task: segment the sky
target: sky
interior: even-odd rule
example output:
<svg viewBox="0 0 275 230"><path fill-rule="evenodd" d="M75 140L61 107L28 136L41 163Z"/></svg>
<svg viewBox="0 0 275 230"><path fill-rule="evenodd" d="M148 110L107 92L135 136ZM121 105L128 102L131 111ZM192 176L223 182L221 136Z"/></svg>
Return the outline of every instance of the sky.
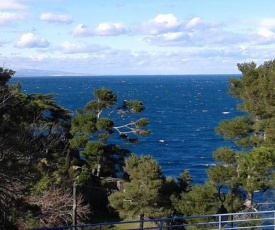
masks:
<svg viewBox="0 0 275 230"><path fill-rule="evenodd" d="M130 0L0 0L0 66L15 70L26 69L63 71L74 73L97 75L139 75L218 74L238 74L237 63L254 62L258 65L275 58L275 1L271 0Z"/></svg>

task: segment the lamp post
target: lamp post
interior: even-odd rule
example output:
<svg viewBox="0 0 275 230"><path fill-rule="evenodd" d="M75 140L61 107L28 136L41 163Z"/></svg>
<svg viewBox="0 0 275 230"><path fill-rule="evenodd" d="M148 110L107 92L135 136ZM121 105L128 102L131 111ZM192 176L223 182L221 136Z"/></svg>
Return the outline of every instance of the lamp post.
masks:
<svg viewBox="0 0 275 230"><path fill-rule="evenodd" d="M73 230L76 230L76 226L75 228L77 222L76 218L77 214L77 208L76 193L76 188L77 186L76 181L74 181L73 186L73 206L72 221L74 223L72 223L74 227L73 226Z"/></svg>
<svg viewBox="0 0 275 230"><path fill-rule="evenodd" d="M222 203L220 207L217 212L217 214L227 214L228 212L226 208L224 206L223 202L225 201L226 197L223 193L222 195L221 192L222 184L219 188L219 199L221 202ZM227 221L228 217L227 215L221 215L223 216L219 216L219 230L221 226L225 224L222 224L222 222Z"/></svg>
<svg viewBox="0 0 275 230"><path fill-rule="evenodd" d="M221 193L221 189L223 186L224 185L220 185L218 190L219 194L219 199L221 202L222 203L220 208L218 209L217 214L227 214L228 212L226 208L225 208L223 204L226 198L225 194ZM235 190L234 188L235 187L231 188L231 198L230 202L231 206L231 213L233 213L233 194ZM227 221L228 217L229 216L225 215L221 217L221 221ZM231 215L231 227L233 230L233 215Z"/></svg>
<svg viewBox="0 0 275 230"><path fill-rule="evenodd" d="M77 176L74 181L73 186L73 205L72 216L72 220L73 230L76 230L76 227L75 227L77 223L77 200L76 191L77 185L76 180L77 180L79 176ZM80 169L80 170L83 169L79 166L72 166L72 168L74 171Z"/></svg>

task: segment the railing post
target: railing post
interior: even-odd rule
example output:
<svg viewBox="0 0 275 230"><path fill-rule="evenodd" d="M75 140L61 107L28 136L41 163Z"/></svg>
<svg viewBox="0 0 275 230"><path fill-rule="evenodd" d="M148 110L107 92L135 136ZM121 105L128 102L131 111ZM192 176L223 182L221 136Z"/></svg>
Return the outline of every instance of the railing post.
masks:
<svg viewBox="0 0 275 230"><path fill-rule="evenodd" d="M222 226L221 219L222 221L221 214L219 214L218 219L219 224L218 222L219 226L219 228L217 229L221 230L222 228Z"/></svg>
<svg viewBox="0 0 275 230"><path fill-rule="evenodd" d="M160 222L160 230L164 229L162 228L163 226L163 219L161 219Z"/></svg>
<svg viewBox="0 0 275 230"><path fill-rule="evenodd" d="M275 230L275 210L273 213L273 224L274 230Z"/></svg>

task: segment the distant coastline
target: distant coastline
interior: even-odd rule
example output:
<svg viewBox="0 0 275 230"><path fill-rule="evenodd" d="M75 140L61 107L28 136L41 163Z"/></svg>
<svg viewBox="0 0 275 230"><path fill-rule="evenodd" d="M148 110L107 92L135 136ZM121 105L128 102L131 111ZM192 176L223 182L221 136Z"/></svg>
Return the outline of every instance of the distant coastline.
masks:
<svg viewBox="0 0 275 230"><path fill-rule="evenodd" d="M16 72L15 77L102 77L126 77L124 76L131 77L147 77L162 76L177 77L181 76L186 77L207 76L218 76L216 77L223 76L228 76L237 77L242 75L234 73L230 74L150 74L152 75L146 74L142 75L140 74L134 75L136 74L129 75L131 74L120 74L122 75L116 74L112 75L112 74L101 75L97 74L85 73L75 73L62 71L50 70L46 70L26 69L18 69L20 70L15 70Z"/></svg>
<svg viewBox="0 0 275 230"><path fill-rule="evenodd" d="M122 75L114 74L115 75L109 74L101 74L103 75L96 74L86 73L88 74L80 73L73 73L61 71L49 70L44 70L24 69L21 69L16 71L15 77L67 77L156 77L166 77L164 76L173 77L196 77L200 76L223 77L221 76L230 77L228 76L234 77L238 77L242 75L240 74L233 73L231 74L149 74L120 74Z"/></svg>

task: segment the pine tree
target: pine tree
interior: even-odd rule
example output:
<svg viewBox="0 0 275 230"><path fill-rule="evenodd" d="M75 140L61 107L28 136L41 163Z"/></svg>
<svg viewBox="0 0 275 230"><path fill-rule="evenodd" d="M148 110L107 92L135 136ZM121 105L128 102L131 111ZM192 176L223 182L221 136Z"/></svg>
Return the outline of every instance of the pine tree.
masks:
<svg viewBox="0 0 275 230"><path fill-rule="evenodd" d="M119 191L114 193L109 196L109 200L110 204L113 208L119 212L120 217L124 219L127 218L135 219L138 218L142 221L145 218L149 219L154 218L159 218L164 216L168 216L169 210L165 210L165 209L162 205L161 193L161 189L163 184L163 180L160 166L158 164L151 156L144 156L138 157L135 155L131 155L126 161L125 170L129 176L130 181L123 184L123 191ZM144 226L140 226L141 228Z"/></svg>
<svg viewBox="0 0 275 230"><path fill-rule="evenodd" d="M114 176L117 172L121 171L121 167L124 162L124 158L129 155L130 152L126 149L122 149L118 144L120 139L126 144L134 144L138 142L138 136L144 136L150 133L150 131L145 129L148 124L148 119L139 117L133 121L133 116L138 115L145 109L142 103L138 101L123 101L122 106L117 106L117 96L110 90L103 88L94 92L94 100L88 102L84 109L77 111L77 116L73 119L72 124L71 133L73 137L70 142L71 148L80 151L80 155L85 158L86 163L95 176Z"/></svg>
<svg viewBox="0 0 275 230"><path fill-rule="evenodd" d="M54 100L52 95L28 94L22 94L20 84L9 85L8 81L15 73L14 71L0 68L0 150L0 221L1 227L9 229L8 224L15 224L17 215L21 216L25 214L26 209L17 207L27 207L24 197L30 190L35 183L41 179L41 175L37 169L40 162L46 162L48 169L53 169L59 164L58 160L63 157L61 150L65 149L63 139L66 132L66 127L70 118L69 112L57 105Z"/></svg>
<svg viewBox="0 0 275 230"><path fill-rule="evenodd" d="M217 162L216 166L208 170L208 175L209 179L217 184L221 184L231 187L231 190L239 193L241 191L246 195L245 210L251 210L253 206L255 191L265 191L269 188L274 188L273 177L274 179L275 157L274 153L275 149L275 140L274 136L275 130L275 90L275 61L269 61L257 67L254 62L250 63L245 63L237 65L243 75L238 79L230 79L229 94L242 102L237 107L244 112L244 116L235 118L228 121L222 121L216 129L217 134L223 136L225 140L232 141L235 145L234 149L226 147L217 149L213 156Z"/></svg>

